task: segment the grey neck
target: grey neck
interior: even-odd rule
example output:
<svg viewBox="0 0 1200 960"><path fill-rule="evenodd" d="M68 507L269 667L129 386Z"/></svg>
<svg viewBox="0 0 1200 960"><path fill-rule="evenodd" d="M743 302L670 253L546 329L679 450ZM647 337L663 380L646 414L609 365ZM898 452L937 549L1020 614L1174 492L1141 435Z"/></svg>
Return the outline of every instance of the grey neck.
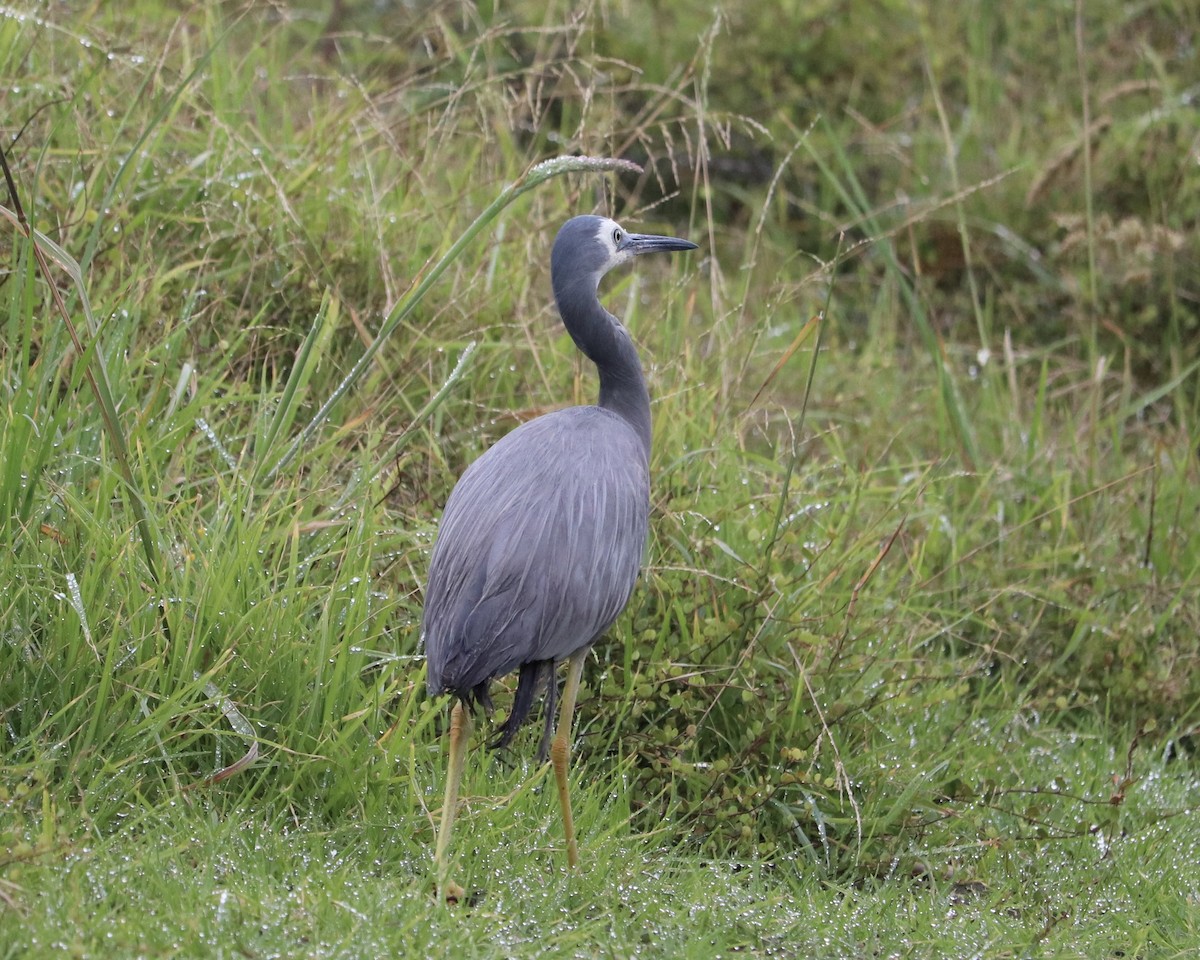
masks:
<svg viewBox="0 0 1200 960"><path fill-rule="evenodd" d="M599 406L622 417L637 432L648 460L651 441L651 418L649 397L637 352L628 333L616 318L605 310L598 299L594 282L561 283L554 279L553 284L556 302L565 326L578 348L596 365L600 379Z"/></svg>

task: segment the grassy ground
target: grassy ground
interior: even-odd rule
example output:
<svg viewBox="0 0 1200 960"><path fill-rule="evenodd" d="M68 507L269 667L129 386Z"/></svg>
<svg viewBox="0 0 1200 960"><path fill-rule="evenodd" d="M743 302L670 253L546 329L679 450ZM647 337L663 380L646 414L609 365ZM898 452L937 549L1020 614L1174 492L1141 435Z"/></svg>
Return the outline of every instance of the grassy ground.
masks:
<svg viewBox="0 0 1200 960"><path fill-rule="evenodd" d="M344 5L332 10L199 3L180 11L139 4L0 8L0 123L20 201L45 263L3 202L0 365L0 956L430 956L1177 957L1200 946L1200 555L1197 470L1200 168L1195 121L1197 16L1188 5L780 4L771 17L697 4ZM555 800L526 736L509 755L472 754L455 843L457 874L474 902L453 912L433 904L430 870L447 705L425 700L417 632L425 567L439 509L461 468L522 417L592 397L596 386L549 307L547 249L560 221L593 208L701 243L700 252L609 278L604 296L639 342L655 401L652 535L643 585L584 673L574 786L584 871L566 874ZM641 161L645 175L571 172L508 190L536 160L577 153Z"/></svg>

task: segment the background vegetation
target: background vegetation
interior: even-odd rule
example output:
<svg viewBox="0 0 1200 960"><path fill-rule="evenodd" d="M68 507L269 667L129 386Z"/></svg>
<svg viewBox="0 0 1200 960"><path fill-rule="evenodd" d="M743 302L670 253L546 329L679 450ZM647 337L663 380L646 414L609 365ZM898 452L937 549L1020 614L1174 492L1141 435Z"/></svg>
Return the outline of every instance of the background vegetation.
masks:
<svg viewBox="0 0 1200 960"><path fill-rule="evenodd" d="M120 4L0 6L0 127L24 213L42 235L43 267L5 197L0 339L0 956L381 956L1186 956L1200 941L1200 633L1197 451L1200 263L1200 14L1188 3L655 3ZM698 241L699 253L609 278L605 296L639 341L655 401L653 531L643 585L585 673L575 774L584 872L565 874L556 805L527 740L506 756L471 755L454 851L474 906L454 913L434 907L429 866L443 767L444 703L426 701L417 642L424 569L440 506L462 468L517 421L596 390L549 304L547 261L554 230L569 215L594 210ZM537 160L574 154L630 158L644 174L560 176L525 194L461 250L410 313L413 290L476 217ZM379 350L362 375L344 380L368 347Z"/></svg>

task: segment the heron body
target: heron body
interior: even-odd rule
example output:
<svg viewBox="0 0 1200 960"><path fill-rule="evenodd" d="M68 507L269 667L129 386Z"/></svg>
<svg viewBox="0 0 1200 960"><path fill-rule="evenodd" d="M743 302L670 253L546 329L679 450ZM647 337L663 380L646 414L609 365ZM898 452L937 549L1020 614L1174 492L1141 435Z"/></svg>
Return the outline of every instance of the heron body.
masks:
<svg viewBox="0 0 1200 960"><path fill-rule="evenodd" d="M575 698L586 653L623 610L636 582L646 542L649 506L650 403L637 353L627 331L598 301L599 280L611 268L645 252L694 249L696 244L673 238L629 234L607 217L581 216L567 222L556 237L551 260L551 278L558 310L577 347L597 366L601 391L597 405L568 408L528 421L499 441L464 472L447 501L431 559L422 626L430 694L452 693L458 698L451 724L450 767L437 851L439 891L445 886L446 857L472 711L477 704L490 711L489 684L493 678L520 671L513 706L494 745L505 746L529 714L540 687L547 687L546 717L540 752L544 757L554 732L555 664L570 661L559 722L552 749L571 866L578 861L567 784L568 739Z"/></svg>
<svg viewBox="0 0 1200 960"><path fill-rule="evenodd" d="M486 703L488 682L528 664L559 661L592 644L612 623L627 603L637 577L647 531L649 484L647 455L638 436L619 415L595 406L571 408L532 420L503 438L464 473L447 503L429 575L431 588L425 606L429 688L435 692L453 691L462 699Z"/></svg>

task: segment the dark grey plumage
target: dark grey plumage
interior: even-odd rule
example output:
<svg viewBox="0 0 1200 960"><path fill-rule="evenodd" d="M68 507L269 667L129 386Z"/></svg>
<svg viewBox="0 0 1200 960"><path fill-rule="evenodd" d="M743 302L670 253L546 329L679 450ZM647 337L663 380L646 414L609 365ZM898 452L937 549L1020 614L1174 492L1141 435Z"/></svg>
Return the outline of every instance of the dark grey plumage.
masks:
<svg viewBox="0 0 1200 960"><path fill-rule="evenodd" d="M525 423L499 441L465 471L446 504L430 566L422 625L431 695L450 692L469 706L478 703L489 709L488 686L493 678L520 669L517 695L495 745L506 745L529 713L539 686L549 686L543 756L551 733L555 685L553 665L592 645L624 609L637 579L646 540L649 503L650 404L636 350L625 328L598 303L597 287L605 271L645 251L694 249L696 244L672 238L630 235L610 219L583 215L564 224L553 246L551 270L555 299L566 328L581 351L595 363L601 380L598 405L564 409Z"/></svg>
<svg viewBox="0 0 1200 960"><path fill-rule="evenodd" d="M600 407L571 408L533 420L507 435L464 473L447 505L431 568L425 613L430 693L452 691L462 698L488 704L487 689L490 680L529 664L558 661L591 644L612 624L627 602L636 580L646 538L649 488L646 453L635 432L620 416ZM506 744L528 714L536 688L550 673L540 668L522 673L515 704L496 744Z"/></svg>

